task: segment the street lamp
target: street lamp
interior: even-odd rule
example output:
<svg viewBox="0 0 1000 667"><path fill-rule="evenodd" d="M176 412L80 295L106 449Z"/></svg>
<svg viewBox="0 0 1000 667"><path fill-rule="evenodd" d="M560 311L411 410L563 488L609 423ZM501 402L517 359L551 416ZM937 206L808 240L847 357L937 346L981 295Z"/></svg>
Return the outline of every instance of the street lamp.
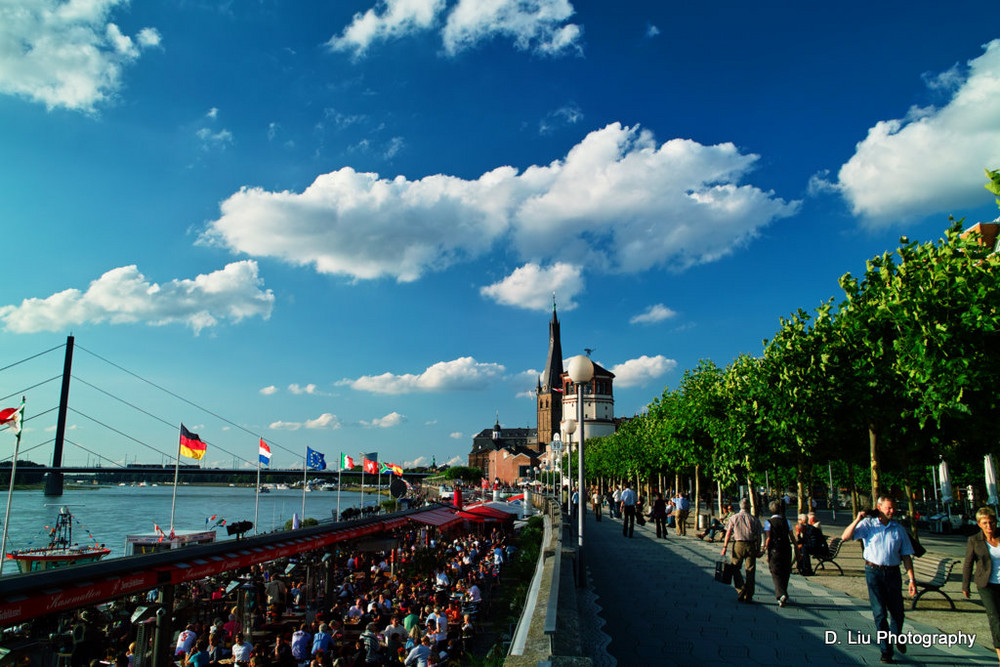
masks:
<svg viewBox="0 0 1000 667"><path fill-rule="evenodd" d="M578 515L578 554L577 558L578 568L578 586L585 586L585 573L583 565L584 527L584 465L585 431L585 415L583 401L583 387L594 378L594 366L592 361L584 355L577 355L569 360L568 371L571 380L576 384L577 402L577 420L579 425L580 433L578 440L578 495L579 500Z"/></svg>
<svg viewBox="0 0 1000 667"><path fill-rule="evenodd" d="M556 488L560 504L561 504L561 485L562 473L561 469L562 445L560 433L558 431L552 435L551 449L558 458L558 462L553 459L553 467L558 471L558 475L557 479L559 484Z"/></svg>
<svg viewBox="0 0 1000 667"><path fill-rule="evenodd" d="M571 500L572 490L572 473L571 456L573 449L573 434L575 433L577 425L575 419L567 419L562 424L563 433L567 434L567 442L565 448L566 456L569 461L564 468L564 477L566 477L566 468L568 468L568 479L566 479L566 504L570 506L572 512Z"/></svg>

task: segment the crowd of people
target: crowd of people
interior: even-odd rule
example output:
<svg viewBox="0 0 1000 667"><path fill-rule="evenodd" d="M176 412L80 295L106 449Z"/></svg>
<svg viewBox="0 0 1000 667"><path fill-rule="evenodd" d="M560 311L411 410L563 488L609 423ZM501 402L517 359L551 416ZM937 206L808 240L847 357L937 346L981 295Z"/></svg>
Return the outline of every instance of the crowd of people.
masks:
<svg viewBox="0 0 1000 667"><path fill-rule="evenodd" d="M285 572L294 570L286 559L253 567L241 574L239 602L233 607L219 581L203 580L178 590L174 608L176 630L172 651L176 665L204 667L233 663L239 667L312 667L405 665L409 667L457 664L475 635L484 605L501 576L503 565L516 550L505 531L499 528L480 534L462 531L432 540L424 528L397 533L395 549L375 552L352 551L337 554L329 567L316 568L315 577L290 577ZM132 667L136 651L152 651L152 643L136 649L136 631L127 616L110 609L83 609L65 630L72 643L67 649L72 667L92 667L109 664Z"/></svg>

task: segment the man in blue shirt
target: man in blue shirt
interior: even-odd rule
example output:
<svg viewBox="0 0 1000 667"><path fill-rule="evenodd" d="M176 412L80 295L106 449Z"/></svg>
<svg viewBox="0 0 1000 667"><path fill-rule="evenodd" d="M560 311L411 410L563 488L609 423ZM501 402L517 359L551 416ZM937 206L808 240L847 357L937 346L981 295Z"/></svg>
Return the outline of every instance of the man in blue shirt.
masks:
<svg viewBox="0 0 1000 667"><path fill-rule="evenodd" d="M890 629L889 618L891 618L891 634L896 635L901 633L904 617L904 608L901 588L900 563L905 567L909 579L908 592L911 597L916 594L915 578L911 556L914 552L907 533L901 525L891 520L895 512L895 504L892 498L881 496L876 503L877 511L861 512L842 534L843 541L857 539L863 542L863 553L870 604L878 633L876 637L881 651L881 662L891 664L895 662L893 658L893 644L887 634ZM905 653L906 645L900 642L897 647L901 653Z"/></svg>

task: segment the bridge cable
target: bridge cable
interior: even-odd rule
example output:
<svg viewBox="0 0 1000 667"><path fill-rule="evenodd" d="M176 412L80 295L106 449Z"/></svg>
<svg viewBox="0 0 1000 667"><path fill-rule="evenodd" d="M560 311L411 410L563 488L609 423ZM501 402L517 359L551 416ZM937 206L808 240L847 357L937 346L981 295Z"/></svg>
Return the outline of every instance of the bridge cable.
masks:
<svg viewBox="0 0 1000 667"><path fill-rule="evenodd" d="M62 378L61 374L25 388L21 390L0 398L0 403L14 397L26 394L31 390L58 379Z"/></svg>
<svg viewBox="0 0 1000 667"><path fill-rule="evenodd" d="M60 348L65 347L65 343L59 345L21 360L8 365L4 367L0 368L0 372L5 371L18 365L49 353Z"/></svg>

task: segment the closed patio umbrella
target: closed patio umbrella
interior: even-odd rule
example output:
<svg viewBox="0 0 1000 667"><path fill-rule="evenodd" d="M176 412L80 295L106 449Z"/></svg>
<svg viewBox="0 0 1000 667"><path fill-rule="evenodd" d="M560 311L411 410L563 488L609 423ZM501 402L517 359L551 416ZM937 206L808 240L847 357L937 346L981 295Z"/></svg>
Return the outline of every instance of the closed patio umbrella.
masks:
<svg viewBox="0 0 1000 667"><path fill-rule="evenodd" d="M987 503L996 506L998 503L998 495L996 471L992 455L988 454L984 458L985 475L987 494Z"/></svg>
<svg viewBox="0 0 1000 667"><path fill-rule="evenodd" d="M946 510L950 519L951 515L950 510L950 505L953 500L953 493L948 466L946 461L942 461L939 466L939 471L942 501L945 503Z"/></svg>

